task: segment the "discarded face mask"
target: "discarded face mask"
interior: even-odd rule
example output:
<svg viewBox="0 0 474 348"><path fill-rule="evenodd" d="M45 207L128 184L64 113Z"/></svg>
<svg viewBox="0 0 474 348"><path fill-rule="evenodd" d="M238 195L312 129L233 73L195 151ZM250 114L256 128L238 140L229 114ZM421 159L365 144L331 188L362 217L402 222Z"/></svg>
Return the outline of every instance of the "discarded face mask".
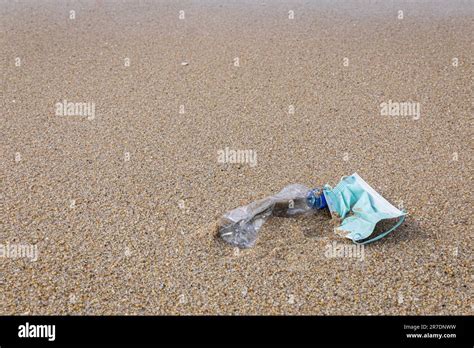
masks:
<svg viewBox="0 0 474 348"><path fill-rule="evenodd" d="M363 180L356 172L350 176L343 177L338 185L333 190L329 185L325 185L323 189L325 198L332 216L337 219L342 219L341 225L334 229L356 243L365 244L381 239L401 225L406 216L406 212L398 209L392 205ZM384 220L391 220L396 219L393 226L389 229L371 239L368 239L375 229L376 225Z"/></svg>
<svg viewBox="0 0 474 348"><path fill-rule="evenodd" d="M329 185L311 190L306 186L298 184L289 185L276 194L232 210L223 215L218 226L218 232L221 238L227 242L240 248L246 248L251 247L255 244L259 230L269 217L273 216L284 217L291 217L296 215L313 213L328 208L332 217L343 222L335 230L356 243L365 244L382 238L400 225L404 220L406 213L397 209L387 201L355 173L350 176L344 177L333 190ZM369 240L366 239L374 232L376 224L384 219L399 219L394 226L387 231Z"/></svg>

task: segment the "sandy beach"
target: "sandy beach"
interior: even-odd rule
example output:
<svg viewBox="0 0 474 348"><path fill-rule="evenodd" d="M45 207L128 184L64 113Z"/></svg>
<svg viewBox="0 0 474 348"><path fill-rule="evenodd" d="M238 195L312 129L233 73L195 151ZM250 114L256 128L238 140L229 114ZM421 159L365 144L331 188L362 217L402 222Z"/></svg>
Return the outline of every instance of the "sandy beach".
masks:
<svg viewBox="0 0 474 348"><path fill-rule="evenodd" d="M2 95L0 139L0 179L1 183L0 246L10 254L0 253L0 314L251 314L380 315L451 314L472 315L473 177L472 41L474 8L472 1L341 1L66 1L5 1L0 1L0 45L2 49ZM353 243L336 235L328 213L290 219L273 218L264 225L254 248L236 249L215 237L216 220L228 210L275 193L292 182L314 187L337 184L341 177L356 172L391 203L408 211L407 221L388 237L364 247L358 257L328 256L328 248ZM382 115L382 103L411 103L420 107L401 115ZM251 151L253 160L236 163L218 158L224 150ZM15 255L12 248L29 247L34 255Z"/></svg>

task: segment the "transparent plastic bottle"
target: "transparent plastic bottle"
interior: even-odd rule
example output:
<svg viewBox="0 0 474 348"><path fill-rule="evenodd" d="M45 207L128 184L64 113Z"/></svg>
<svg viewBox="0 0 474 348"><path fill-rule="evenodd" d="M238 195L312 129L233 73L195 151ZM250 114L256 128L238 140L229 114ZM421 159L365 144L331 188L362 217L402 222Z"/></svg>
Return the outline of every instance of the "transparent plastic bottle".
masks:
<svg viewBox="0 0 474 348"><path fill-rule="evenodd" d="M318 209L322 209L326 207L324 196L321 190L317 189L312 190L303 185L297 184L293 184L286 187L276 194L237 208L230 211L223 215L219 224L219 234L225 241L232 245L242 248L248 248L254 245L260 229L270 216L289 217L301 214L311 213Z"/></svg>

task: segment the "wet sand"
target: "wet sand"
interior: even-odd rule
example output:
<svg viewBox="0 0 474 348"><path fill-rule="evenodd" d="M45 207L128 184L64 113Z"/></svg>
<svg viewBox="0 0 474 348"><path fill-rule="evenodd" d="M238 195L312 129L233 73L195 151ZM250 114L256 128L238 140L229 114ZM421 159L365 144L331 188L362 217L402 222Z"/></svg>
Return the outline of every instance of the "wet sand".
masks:
<svg viewBox="0 0 474 348"><path fill-rule="evenodd" d="M327 2L326 1L254 1L194 1L66 2L1 1L0 10L2 61L1 181L0 244L37 246L37 259L0 257L0 314L473 314L472 289L473 206L472 187L472 60L473 4L468 1L440 2L367 1ZM298 183L313 187L337 183L341 176L356 172L389 201L408 210L408 220L393 234L364 248L362 257L332 257L326 252L334 245L352 245L336 235L328 214L292 219L276 218L264 224L255 248L238 251L214 237L215 222L225 211L277 192L287 184ZM381 104L390 101L420 103L420 115L381 116ZM255 151L257 163L220 163L218 153L226 148ZM63 101L94 104L94 115L56 115L56 103Z"/></svg>

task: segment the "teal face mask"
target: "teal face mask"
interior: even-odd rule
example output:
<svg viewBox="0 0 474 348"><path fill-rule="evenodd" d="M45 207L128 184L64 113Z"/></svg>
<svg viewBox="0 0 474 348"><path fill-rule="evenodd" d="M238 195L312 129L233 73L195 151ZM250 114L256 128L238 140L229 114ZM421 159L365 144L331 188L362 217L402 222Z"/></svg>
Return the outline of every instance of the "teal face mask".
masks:
<svg viewBox="0 0 474 348"><path fill-rule="evenodd" d="M397 228L404 220L406 216L406 212L398 209L392 205L371 187L356 173L350 176L343 177L338 185L333 190L329 185L325 185L323 192L332 216L342 219L342 223L335 230L338 232L343 233L346 237L359 244L366 244L382 238ZM366 240L374 231L376 224L386 219L398 219L391 228L372 239ZM348 216L349 212L353 214Z"/></svg>

